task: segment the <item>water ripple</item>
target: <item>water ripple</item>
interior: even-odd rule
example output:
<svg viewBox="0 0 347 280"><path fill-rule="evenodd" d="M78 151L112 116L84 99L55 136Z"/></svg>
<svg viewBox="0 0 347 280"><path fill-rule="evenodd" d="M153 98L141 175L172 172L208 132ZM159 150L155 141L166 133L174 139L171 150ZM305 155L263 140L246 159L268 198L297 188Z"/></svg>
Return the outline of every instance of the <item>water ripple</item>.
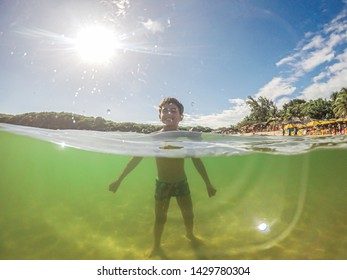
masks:
<svg viewBox="0 0 347 280"><path fill-rule="evenodd" d="M81 130L54 130L5 124L0 124L0 130L9 132L15 134L27 136L54 143L59 145L64 148L69 147L90 151L122 155L137 156L172 157L187 157L226 156L256 152L264 153L288 155L304 153L319 148L347 148L347 135L327 136L253 136L227 135L182 131L160 132L149 134L130 133L120 132L105 132Z"/></svg>

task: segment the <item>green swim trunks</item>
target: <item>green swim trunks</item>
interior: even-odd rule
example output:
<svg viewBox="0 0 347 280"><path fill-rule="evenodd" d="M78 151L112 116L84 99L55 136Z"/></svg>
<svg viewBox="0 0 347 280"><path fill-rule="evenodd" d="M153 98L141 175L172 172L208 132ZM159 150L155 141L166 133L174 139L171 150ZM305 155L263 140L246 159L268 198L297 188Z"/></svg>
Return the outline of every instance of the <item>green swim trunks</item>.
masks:
<svg viewBox="0 0 347 280"><path fill-rule="evenodd" d="M167 199L173 196L178 197L180 197L185 196L190 194L189 185L186 179L177 182L173 182L161 181L157 179L156 184L155 199L160 201L161 200Z"/></svg>

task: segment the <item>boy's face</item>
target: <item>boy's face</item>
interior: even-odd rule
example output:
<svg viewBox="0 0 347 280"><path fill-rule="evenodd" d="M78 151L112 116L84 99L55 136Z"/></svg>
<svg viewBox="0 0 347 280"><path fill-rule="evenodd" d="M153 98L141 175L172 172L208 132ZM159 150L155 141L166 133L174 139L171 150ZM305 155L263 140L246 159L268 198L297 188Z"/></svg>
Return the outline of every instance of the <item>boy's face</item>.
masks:
<svg viewBox="0 0 347 280"><path fill-rule="evenodd" d="M165 126L170 128L175 129L178 127L179 122L183 119L183 115L181 115L179 110L178 106L172 103L167 103L162 106L161 111L159 117L162 122Z"/></svg>

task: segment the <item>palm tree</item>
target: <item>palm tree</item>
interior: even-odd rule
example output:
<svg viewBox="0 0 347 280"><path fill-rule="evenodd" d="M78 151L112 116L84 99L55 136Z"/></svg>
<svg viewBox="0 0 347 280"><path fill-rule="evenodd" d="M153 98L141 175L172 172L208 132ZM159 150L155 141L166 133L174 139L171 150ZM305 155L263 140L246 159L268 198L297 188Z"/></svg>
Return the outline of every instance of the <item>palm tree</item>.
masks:
<svg viewBox="0 0 347 280"><path fill-rule="evenodd" d="M283 108L280 113L281 117L285 120L291 120L296 118L300 118L301 119L305 117L305 113L306 101L302 99L294 99L283 105Z"/></svg>
<svg viewBox="0 0 347 280"><path fill-rule="evenodd" d="M310 100L306 105L305 109L305 113L306 117L308 117L312 119L319 119L321 120L326 119L330 119L334 117L334 113L332 107L332 101L319 98L314 100Z"/></svg>
<svg viewBox="0 0 347 280"><path fill-rule="evenodd" d="M347 116L347 88L342 88L340 92L339 92L335 101L333 110L336 117L340 117Z"/></svg>
<svg viewBox="0 0 347 280"><path fill-rule="evenodd" d="M251 113L250 118L252 119L256 122L265 122L270 118L277 117L277 114L278 110L276 106L273 101L270 100L265 97L260 96L257 100L250 96L248 96L248 100L246 102L250 107L251 109Z"/></svg>
<svg viewBox="0 0 347 280"><path fill-rule="evenodd" d="M330 97L331 101L334 102L335 102L338 96L339 92L337 91L336 91L332 93Z"/></svg>

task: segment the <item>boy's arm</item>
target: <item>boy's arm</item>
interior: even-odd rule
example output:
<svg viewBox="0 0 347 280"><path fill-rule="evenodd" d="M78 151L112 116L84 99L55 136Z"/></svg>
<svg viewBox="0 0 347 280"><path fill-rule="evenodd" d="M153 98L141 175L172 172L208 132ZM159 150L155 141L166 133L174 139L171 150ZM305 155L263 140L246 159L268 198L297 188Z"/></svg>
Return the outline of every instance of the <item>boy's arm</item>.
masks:
<svg viewBox="0 0 347 280"><path fill-rule="evenodd" d="M112 182L109 186L109 190L114 193L116 192L124 178L139 164L142 159L142 157L133 157L128 163L127 165L121 174L116 181Z"/></svg>
<svg viewBox="0 0 347 280"><path fill-rule="evenodd" d="M201 176L204 181L206 185L207 190L209 197L213 196L216 194L216 190L211 183L207 173L204 165L200 158L192 158L192 160L194 164L195 167Z"/></svg>

